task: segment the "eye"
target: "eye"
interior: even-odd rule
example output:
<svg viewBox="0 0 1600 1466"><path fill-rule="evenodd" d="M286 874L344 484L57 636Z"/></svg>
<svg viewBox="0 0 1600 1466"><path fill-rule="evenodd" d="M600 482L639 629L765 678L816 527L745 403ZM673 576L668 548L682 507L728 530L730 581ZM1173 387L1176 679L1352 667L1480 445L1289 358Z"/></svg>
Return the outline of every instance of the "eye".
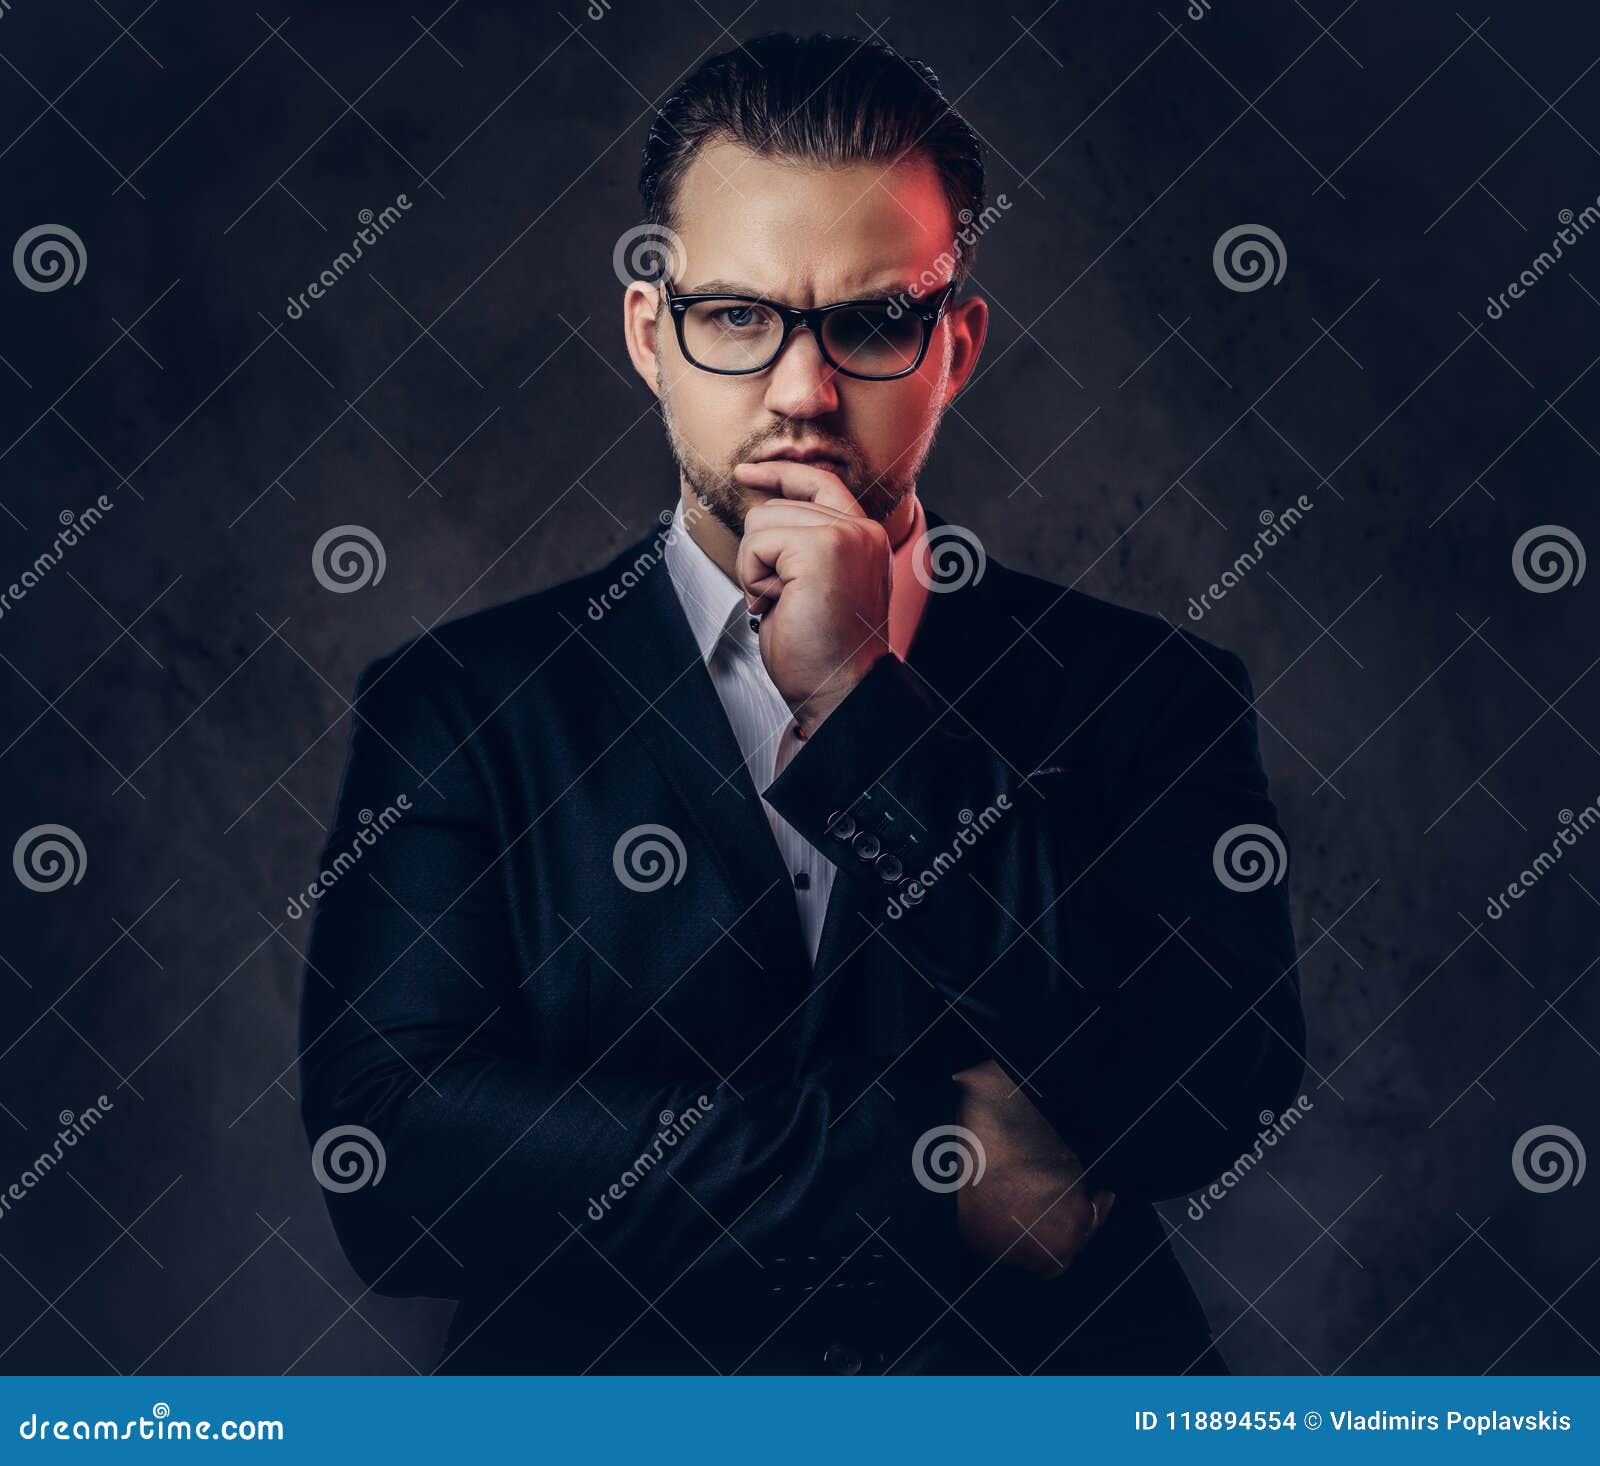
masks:
<svg viewBox="0 0 1600 1466"><path fill-rule="evenodd" d="M763 328L767 323L767 313L762 307L747 303L732 303L712 309L712 322L720 328L736 331L744 331Z"/></svg>

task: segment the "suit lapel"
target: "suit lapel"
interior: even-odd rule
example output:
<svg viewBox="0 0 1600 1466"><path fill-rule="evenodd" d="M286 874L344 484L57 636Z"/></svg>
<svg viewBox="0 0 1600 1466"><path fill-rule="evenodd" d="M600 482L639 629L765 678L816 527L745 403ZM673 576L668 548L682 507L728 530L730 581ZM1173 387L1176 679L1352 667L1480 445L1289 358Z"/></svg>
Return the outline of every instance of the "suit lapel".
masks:
<svg viewBox="0 0 1600 1466"><path fill-rule="evenodd" d="M630 547L608 567L618 581L625 569L654 558L627 594L600 617L575 628L600 657L599 681L675 792L688 819L700 830L741 914L728 932L772 977L775 1021L805 996L794 1062L803 1070L848 969L874 960L875 930L885 919L884 906L870 886L842 874L833 881L815 963L809 962L789 875L728 719L671 582L655 536ZM936 704L958 703L983 674L983 658L1000 637L990 579L953 591L930 593L905 663L930 687ZM947 522L923 505L929 531Z"/></svg>
<svg viewBox="0 0 1600 1466"><path fill-rule="evenodd" d="M771 975L804 973L807 957L790 878L724 709L701 656L659 550L649 539L629 549L613 564L630 567L652 553L656 559L624 597L594 622L577 627L601 658L600 681L679 798L687 816L702 833L720 873L733 892L739 915L727 933ZM803 988L775 982L774 993L786 1012Z"/></svg>

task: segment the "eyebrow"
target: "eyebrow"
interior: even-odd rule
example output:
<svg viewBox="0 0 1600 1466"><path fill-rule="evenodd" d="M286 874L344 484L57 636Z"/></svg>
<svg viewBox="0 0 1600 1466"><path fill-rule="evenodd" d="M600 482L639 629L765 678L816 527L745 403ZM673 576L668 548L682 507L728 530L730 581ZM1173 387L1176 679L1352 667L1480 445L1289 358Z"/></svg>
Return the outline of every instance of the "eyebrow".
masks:
<svg viewBox="0 0 1600 1466"><path fill-rule="evenodd" d="M775 298L745 283L720 279L704 282L691 290L682 290L676 293L688 295L741 295L770 300ZM890 301L899 298L914 298L910 286L886 285L857 294L841 297L839 302L825 302L830 303Z"/></svg>

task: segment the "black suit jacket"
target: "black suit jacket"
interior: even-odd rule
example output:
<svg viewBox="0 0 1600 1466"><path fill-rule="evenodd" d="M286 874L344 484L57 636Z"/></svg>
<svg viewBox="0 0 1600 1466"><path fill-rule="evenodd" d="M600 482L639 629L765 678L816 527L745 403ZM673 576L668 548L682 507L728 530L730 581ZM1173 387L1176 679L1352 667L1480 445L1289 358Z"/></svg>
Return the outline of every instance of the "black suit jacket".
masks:
<svg viewBox="0 0 1600 1466"><path fill-rule="evenodd" d="M814 970L807 957L788 874L652 537L593 574L444 625L369 666L362 676L309 949L302 1019L304 1123L314 1143L342 1125L366 1127L385 1152L380 1181L326 1194L334 1226L357 1273L379 1294L460 1299L440 1369L467 1372L1173 1372L1220 1369L1202 1313L1151 1202L1195 1191L1229 1166L1298 1092L1305 1041L1285 883L1238 891L1217 877L1217 842L1241 824L1280 832L1258 755L1251 687L1239 658L1166 624L989 562L976 582L931 596L906 662L885 656L763 793L838 868ZM994 1056L1118 1201L1100 1232L1062 1277L1047 1282L964 1254L936 1133L956 1119L955 1070Z"/></svg>

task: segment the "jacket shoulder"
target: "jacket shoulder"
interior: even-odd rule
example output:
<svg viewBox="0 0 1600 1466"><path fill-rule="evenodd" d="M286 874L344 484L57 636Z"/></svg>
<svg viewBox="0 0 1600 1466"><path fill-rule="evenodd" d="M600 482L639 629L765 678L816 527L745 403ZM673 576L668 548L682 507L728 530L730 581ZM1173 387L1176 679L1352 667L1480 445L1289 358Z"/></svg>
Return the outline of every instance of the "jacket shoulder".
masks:
<svg viewBox="0 0 1600 1466"><path fill-rule="evenodd" d="M1165 618L1095 597L1031 574L1001 565L1004 587L1011 602L1011 611L1057 662L1126 678L1137 668L1150 670L1170 686L1171 679L1210 669L1233 683L1247 677L1245 665L1236 652L1216 644Z"/></svg>
<svg viewBox="0 0 1600 1466"><path fill-rule="evenodd" d="M641 547L633 544L597 568L548 587L456 617L419 633L367 664L360 677L363 688L380 679L416 686L420 681L435 690L479 687L490 693L520 685L540 669L558 660L563 648L575 640L592 604L614 594L618 576L633 562Z"/></svg>
<svg viewBox="0 0 1600 1466"><path fill-rule="evenodd" d="M1053 690L1040 696L1058 750L1093 750L1109 780L1167 763L1187 770L1215 748L1217 757L1231 757L1236 743L1254 762L1257 733L1253 686L1243 660L1237 655L1160 616L1138 611L1021 572L1006 570L1010 613L1022 625L1010 624L1029 660L1025 680Z"/></svg>

